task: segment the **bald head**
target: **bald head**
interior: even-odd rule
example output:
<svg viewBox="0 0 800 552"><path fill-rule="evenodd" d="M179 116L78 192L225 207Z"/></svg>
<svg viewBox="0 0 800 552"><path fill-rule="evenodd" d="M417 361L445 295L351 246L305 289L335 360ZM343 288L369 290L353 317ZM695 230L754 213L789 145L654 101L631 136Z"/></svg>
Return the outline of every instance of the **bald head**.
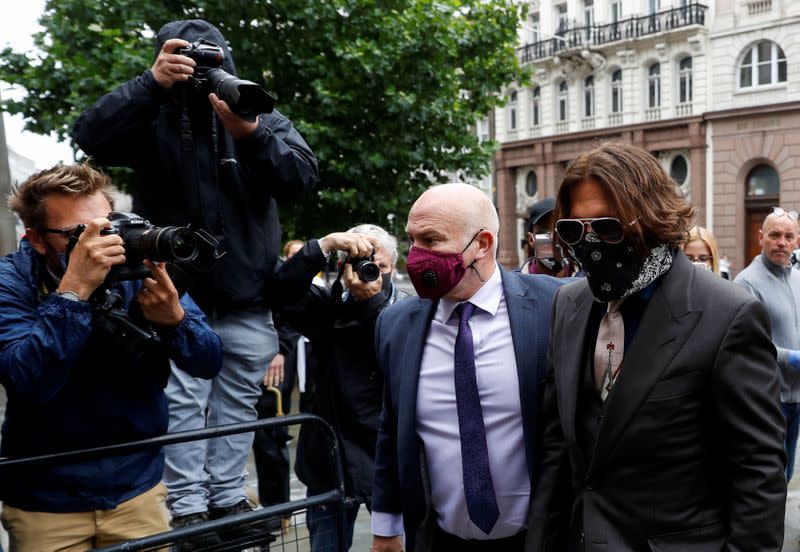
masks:
<svg viewBox="0 0 800 552"><path fill-rule="evenodd" d="M496 238L499 231L499 221L495 207L487 195L474 186L463 184L445 184L432 187L423 193L414 204L409 214L409 222L414 218L432 219L451 226L450 231L457 230L460 236L464 241L464 245L481 229L488 230Z"/></svg>
<svg viewBox="0 0 800 552"><path fill-rule="evenodd" d="M759 234L759 243L762 249L762 254L771 262L779 266L786 266L790 264L791 253L798 245L798 222L786 213L780 214L771 213L765 219Z"/></svg>
<svg viewBox="0 0 800 552"><path fill-rule="evenodd" d="M459 282L445 297L461 301L468 299L485 283L494 272L496 267L497 235L499 228L499 222L494 206L487 196L475 187L464 184L447 184L430 188L419 197L410 210L406 229L413 249L421 249L443 254L461 254L462 266L470 268Z"/></svg>

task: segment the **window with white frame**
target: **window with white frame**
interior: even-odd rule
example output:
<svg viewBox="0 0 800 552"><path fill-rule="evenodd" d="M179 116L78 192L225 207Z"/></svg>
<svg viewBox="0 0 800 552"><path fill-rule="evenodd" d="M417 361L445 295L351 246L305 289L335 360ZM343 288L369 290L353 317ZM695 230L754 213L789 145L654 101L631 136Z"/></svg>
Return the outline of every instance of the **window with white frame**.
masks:
<svg viewBox="0 0 800 552"><path fill-rule="evenodd" d="M611 20L614 24L622 19L622 0L611 0L610 6Z"/></svg>
<svg viewBox="0 0 800 552"><path fill-rule="evenodd" d="M653 63L648 70L648 108L655 108L661 106L661 98L660 63Z"/></svg>
<svg viewBox="0 0 800 552"><path fill-rule="evenodd" d="M540 38L540 32L539 28L540 24L540 18L538 13L534 13L529 16L530 34L531 38L530 43L534 43L539 42Z"/></svg>
<svg viewBox="0 0 800 552"><path fill-rule="evenodd" d="M617 69L612 73L611 84L611 113L621 113L623 110L623 94L622 69Z"/></svg>
<svg viewBox="0 0 800 552"><path fill-rule="evenodd" d="M775 43L771 41L760 41L747 48L740 65L738 82L740 88L747 88L781 83L787 81L787 63L783 50Z"/></svg>
<svg viewBox="0 0 800 552"><path fill-rule="evenodd" d="M557 109L558 121L568 121L568 86L566 81L561 81L558 86L557 103Z"/></svg>
<svg viewBox="0 0 800 552"><path fill-rule="evenodd" d="M510 130L515 130L517 127L517 98L518 94L517 91L511 91L509 95L508 107L509 127Z"/></svg>
<svg viewBox="0 0 800 552"><path fill-rule="evenodd" d="M587 118L595 116L595 100L594 77L590 75L584 81L584 117Z"/></svg>
<svg viewBox="0 0 800 552"><path fill-rule="evenodd" d="M584 0L584 23L586 27L591 27L594 23L594 4L593 0Z"/></svg>
<svg viewBox="0 0 800 552"><path fill-rule="evenodd" d="M531 126L538 127L541 123L541 91L539 86L535 86L531 91Z"/></svg>
<svg viewBox="0 0 800 552"><path fill-rule="evenodd" d="M568 25L567 8L566 4L562 4L557 6L556 7L556 20L555 18L556 26L555 32L554 34L558 35L562 34L567 29Z"/></svg>
<svg viewBox="0 0 800 552"><path fill-rule="evenodd" d="M693 84L692 79L692 58L688 55L679 61L678 80L679 103L682 104L691 103L693 92L692 88Z"/></svg>

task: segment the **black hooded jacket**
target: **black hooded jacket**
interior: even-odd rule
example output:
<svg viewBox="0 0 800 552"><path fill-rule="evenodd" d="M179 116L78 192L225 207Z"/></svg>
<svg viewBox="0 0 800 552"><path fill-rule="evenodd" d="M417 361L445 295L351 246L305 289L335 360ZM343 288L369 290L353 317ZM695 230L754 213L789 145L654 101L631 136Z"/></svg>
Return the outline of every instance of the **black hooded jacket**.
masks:
<svg viewBox="0 0 800 552"><path fill-rule="evenodd" d="M146 71L101 98L78 119L73 137L82 150L103 165L131 167L135 172L138 181L134 190L134 211L159 226L189 224L207 229L212 235L224 234L227 252L210 273L199 274L190 287L191 296L206 313L214 308L223 311L256 304L267 305L270 280L274 271L281 239L276 202L294 200L310 192L318 180L317 162L313 153L289 120L276 111L260 115L258 129L245 140L234 141L216 117L205 94L187 84L176 84L169 91L160 88L151 71ZM168 22L158 31L156 56L167 39L178 38L193 42L201 37L222 47L226 56L221 68L235 76L236 70L224 37L216 27L202 20ZM194 153L185 157L181 147L182 89L187 89ZM215 156L212 123L216 128L218 151ZM189 167L192 178L184 178L185 165Z"/></svg>

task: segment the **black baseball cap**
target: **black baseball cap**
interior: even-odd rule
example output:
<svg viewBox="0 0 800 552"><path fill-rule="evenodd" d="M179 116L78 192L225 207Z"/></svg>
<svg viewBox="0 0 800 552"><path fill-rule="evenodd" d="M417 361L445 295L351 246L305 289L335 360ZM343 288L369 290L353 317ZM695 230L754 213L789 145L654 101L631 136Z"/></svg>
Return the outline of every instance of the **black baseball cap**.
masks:
<svg viewBox="0 0 800 552"><path fill-rule="evenodd" d="M529 217L528 216L526 227L528 231L544 217L552 213L556 205L556 199L551 197L552 198L546 198L533 204L530 210Z"/></svg>

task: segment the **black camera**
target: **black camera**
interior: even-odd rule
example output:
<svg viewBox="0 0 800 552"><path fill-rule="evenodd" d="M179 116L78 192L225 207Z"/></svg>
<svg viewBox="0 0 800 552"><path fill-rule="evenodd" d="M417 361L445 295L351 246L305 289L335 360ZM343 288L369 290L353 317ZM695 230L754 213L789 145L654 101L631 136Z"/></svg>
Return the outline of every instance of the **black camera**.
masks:
<svg viewBox="0 0 800 552"><path fill-rule="evenodd" d="M207 40L201 39L187 47L177 49L174 53L192 58L196 63L195 71L191 81L206 94L214 92L221 100L226 102L234 113L251 122L255 120L260 113L271 113L274 107L274 99L263 88L251 81L240 79L221 69L225 56L221 47Z"/></svg>
<svg viewBox="0 0 800 552"><path fill-rule="evenodd" d="M359 279L365 282L369 282L377 280L381 274L380 270L377 264L374 263L374 255L367 257L352 257L348 256L345 260L345 263L352 264L354 272L358 274Z"/></svg>
<svg viewBox="0 0 800 552"><path fill-rule="evenodd" d="M194 231L187 227L156 227L134 213L112 212L107 217L112 227L101 230L101 235L117 234L122 238L126 257L126 264L113 267L105 282L110 283L127 280L139 280L150 276L150 271L143 263L144 258L157 262L190 263L198 256L199 247ZM73 236L74 243L67 247L69 253L85 227L79 226Z"/></svg>
<svg viewBox="0 0 800 552"><path fill-rule="evenodd" d="M211 266L225 253L220 250L220 243L204 230L195 231L187 227L156 227L135 213L111 212L107 217L112 227L101 229L101 235L117 234L122 238L126 259L125 264L113 267L100 287L95 290L89 299L93 312L92 325L129 356L149 353L161 347L161 339L141 314L141 309L131 304L132 312L124 310L124 301L118 290L111 288L116 283L127 280L140 280L151 276L150 270L142 263L145 258L157 262L170 262L198 271L210 270ZM79 237L85 229L85 225L80 225L72 232L67 249L67 259L77 243Z"/></svg>

